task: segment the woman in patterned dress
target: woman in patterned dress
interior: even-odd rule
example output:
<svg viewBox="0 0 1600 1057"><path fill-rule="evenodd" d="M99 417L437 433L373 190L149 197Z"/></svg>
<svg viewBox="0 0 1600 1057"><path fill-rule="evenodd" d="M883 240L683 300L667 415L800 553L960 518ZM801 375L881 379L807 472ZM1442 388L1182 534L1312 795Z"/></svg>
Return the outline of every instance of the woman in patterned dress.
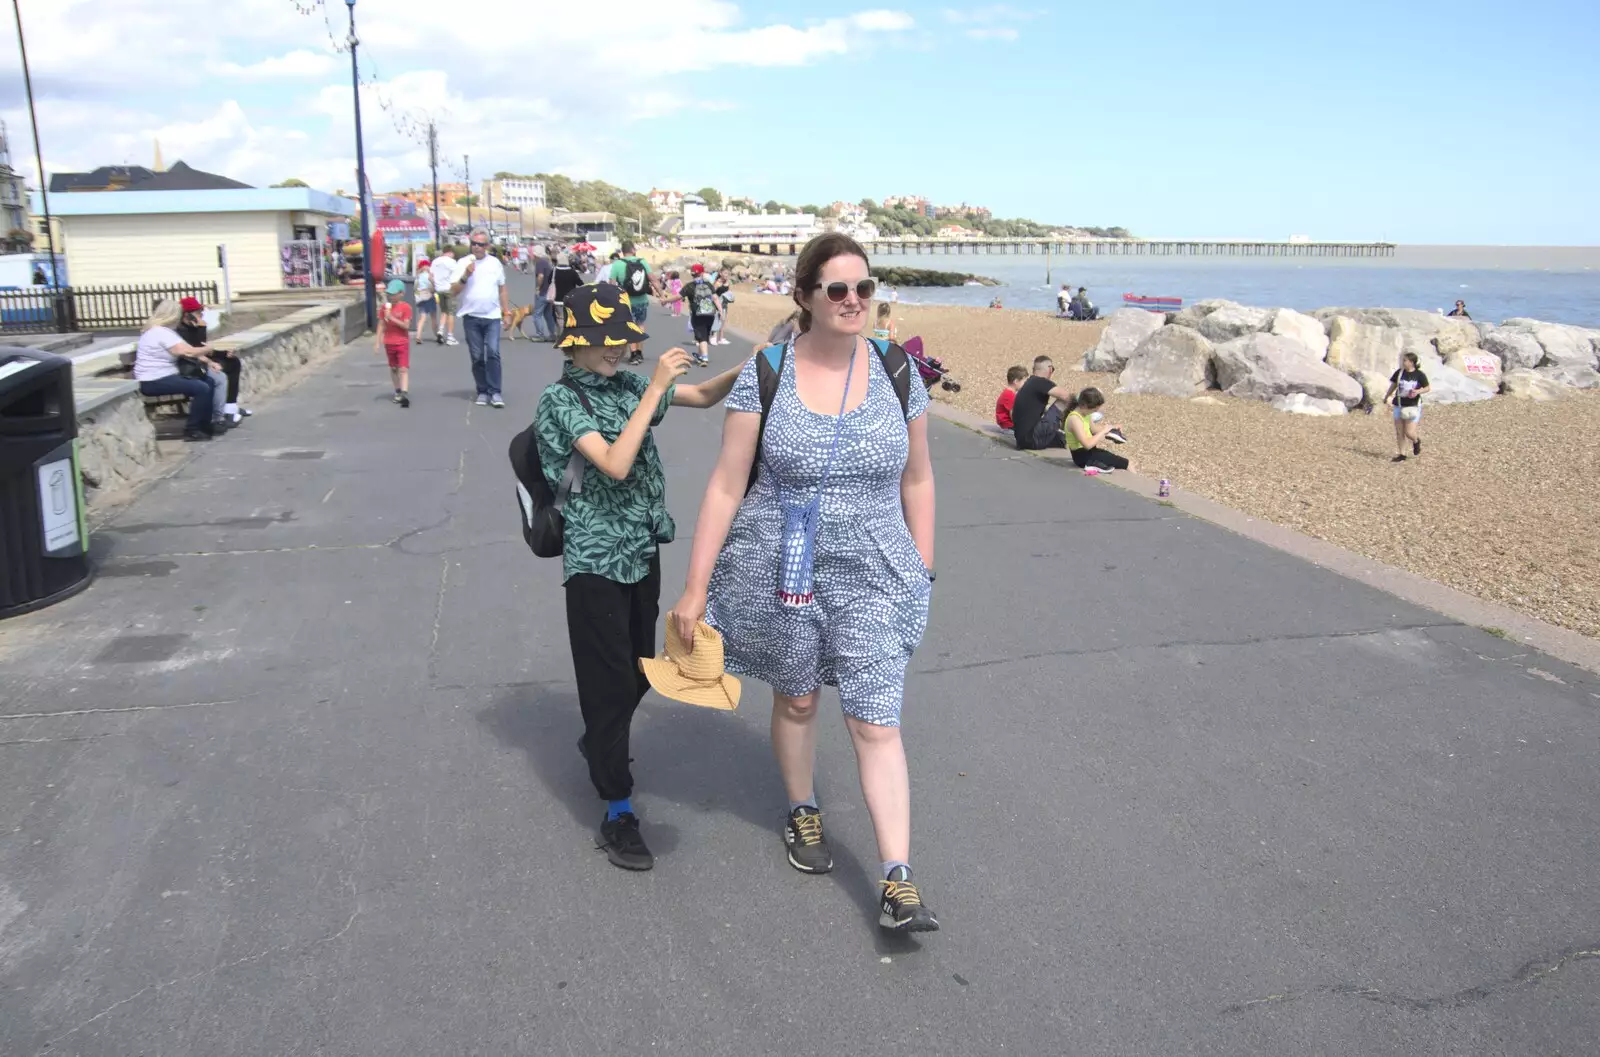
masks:
<svg viewBox="0 0 1600 1057"><path fill-rule="evenodd" d="M865 253L854 239L834 232L810 241L797 262L794 298L800 309L799 332L785 346L779 383L762 436L757 363L746 364L729 397L721 453L702 503L685 593L670 614L687 643L701 615L724 636L728 670L760 679L773 686L772 740L790 803L784 833L789 863L804 873L826 873L833 867L813 786L818 696L823 683L837 687L857 757L860 782L875 829L880 857L881 927L898 931L933 931L939 925L911 878L909 776L899 725L907 663L923 635L933 579L934 483L927 441L926 390L913 383L904 412L879 352L863 338L873 291ZM813 548L800 546L784 511L817 502ZM808 585L794 587L792 563L780 557L804 551L813 554ZM746 492L760 439L758 477Z"/></svg>

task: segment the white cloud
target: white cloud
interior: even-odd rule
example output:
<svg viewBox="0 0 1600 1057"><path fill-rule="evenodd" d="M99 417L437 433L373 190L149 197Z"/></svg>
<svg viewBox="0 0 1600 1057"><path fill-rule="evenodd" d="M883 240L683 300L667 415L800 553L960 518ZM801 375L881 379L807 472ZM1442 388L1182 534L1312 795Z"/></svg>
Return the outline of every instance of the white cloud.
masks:
<svg viewBox="0 0 1600 1057"><path fill-rule="evenodd" d="M273 56L247 66L229 62L214 62L209 67L209 71L220 76L248 79L311 78L324 76L332 72L338 64L332 53L298 49L281 56Z"/></svg>
<svg viewBox="0 0 1600 1057"><path fill-rule="evenodd" d="M941 13L945 21L953 26L962 27L964 35L969 39L1014 42L1021 36L1017 24L1031 21L1048 13L1040 9L1024 10L1000 4L962 10L945 8Z"/></svg>
<svg viewBox="0 0 1600 1057"><path fill-rule="evenodd" d="M409 118L438 118L444 178L453 178L463 153L482 160L485 169L559 169L576 176L601 175L629 156L629 122L670 117L689 108L728 109L726 99L696 99L675 75L697 71L804 66L861 52L916 27L911 14L875 7L815 21L777 21L765 6L714 0L612 0L604 7L477 0L387 0L355 7L363 77L378 81L362 90L366 155L374 186L421 181L427 150L395 125ZM333 50L345 37L345 5L330 0L307 16L283 0L67 0L25 6L25 20L47 164L52 171L71 171L106 164L149 163L157 136L164 156L259 185L296 175L317 186L353 188L353 123L347 59ZM13 130L27 128L14 49L0 48L0 110ZM160 64L130 77L131 59L160 56Z"/></svg>
<svg viewBox="0 0 1600 1057"><path fill-rule="evenodd" d="M1012 27L978 27L965 30L965 34L968 38L976 40L1000 40L1010 42L1019 39L1019 31Z"/></svg>

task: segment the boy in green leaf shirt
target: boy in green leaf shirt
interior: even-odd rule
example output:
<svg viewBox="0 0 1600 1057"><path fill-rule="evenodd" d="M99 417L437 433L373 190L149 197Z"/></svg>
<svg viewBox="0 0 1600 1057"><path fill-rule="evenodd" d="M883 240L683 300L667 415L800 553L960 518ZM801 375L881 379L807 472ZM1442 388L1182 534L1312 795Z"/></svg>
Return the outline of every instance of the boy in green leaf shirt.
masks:
<svg viewBox="0 0 1600 1057"><path fill-rule="evenodd" d="M654 866L632 807L629 738L632 717L648 685L638 665L639 658L654 656L660 590L659 545L674 540L676 527L666 508L664 472L651 430L673 405L710 408L727 398L742 365L698 385L676 384L689 367L689 354L679 347L663 353L650 378L621 369L621 356L648 337L634 320L627 299L615 284L580 286L565 299L565 335L559 345L571 356L560 381L543 391L536 416L535 432L542 468L554 492L574 449L586 459L584 473L564 505L564 575L568 628L584 731L578 747L587 759L592 783L608 807L597 840L615 866L644 871Z"/></svg>

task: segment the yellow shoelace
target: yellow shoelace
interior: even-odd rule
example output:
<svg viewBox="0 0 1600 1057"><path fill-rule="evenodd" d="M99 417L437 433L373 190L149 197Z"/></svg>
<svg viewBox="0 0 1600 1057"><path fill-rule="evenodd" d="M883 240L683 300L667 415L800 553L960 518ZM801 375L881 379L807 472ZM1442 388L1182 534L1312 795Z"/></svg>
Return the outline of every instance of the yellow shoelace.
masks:
<svg viewBox="0 0 1600 1057"><path fill-rule="evenodd" d="M887 880L880 882L884 888L884 898L903 906L921 906L920 896L914 884L908 881L898 881Z"/></svg>
<svg viewBox="0 0 1600 1057"><path fill-rule="evenodd" d="M820 813L815 814L803 813L793 819L800 841L804 845L813 845L820 844L823 839L821 819Z"/></svg>

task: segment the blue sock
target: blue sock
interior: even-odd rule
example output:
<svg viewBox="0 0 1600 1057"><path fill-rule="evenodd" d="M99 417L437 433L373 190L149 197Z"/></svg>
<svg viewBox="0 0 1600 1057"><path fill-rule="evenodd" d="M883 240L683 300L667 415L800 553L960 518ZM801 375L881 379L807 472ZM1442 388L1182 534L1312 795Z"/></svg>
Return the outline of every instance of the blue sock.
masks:
<svg viewBox="0 0 1600 1057"><path fill-rule="evenodd" d="M820 810L818 806L815 794L803 800L789 800L789 806L791 816L799 807L809 807L814 810Z"/></svg>
<svg viewBox="0 0 1600 1057"><path fill-rule="evenodd" d="M903 867L907 870L908 877L910 873L910 867L908 863L901 861L882 861L880 865L881 872L884 879L887 880L895 869Z"/></svg>
<svg viewBox="0 0 1600 1057"><path fill-rule="evenodd" d="M624 813L632 814L633 810L630 797L608 801L607 821L615 820Z"/></svg>

